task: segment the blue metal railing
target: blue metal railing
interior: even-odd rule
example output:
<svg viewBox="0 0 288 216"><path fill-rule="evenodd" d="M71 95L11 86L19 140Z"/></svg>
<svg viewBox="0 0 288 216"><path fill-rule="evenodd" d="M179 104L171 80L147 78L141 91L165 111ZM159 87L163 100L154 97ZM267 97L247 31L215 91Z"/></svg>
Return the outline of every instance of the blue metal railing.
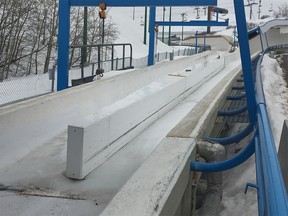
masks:
<svg viewBox="0 0 288 216"><path fill-rule="evenodd" d="M261 65L263 58L264 54L269 51L275 49L282 48L282 46L274 46L266 49L263 53L258 62L256 72L256 93L258 126L259 130L258 135L259 139L256 140L256 164L258 191L258 209L259 215L288 215L288 202L286 190L281 171L278 159L277 153L273 136L270 125L268 114L267 114L265 98L263 90L261 75ZM287 45L283 45L283 47L287 47Z"/></svg>
<svg viewBox="0 0 288 216"><path fill-rule="evenodd" d="M216 172L226 170L234 167L240 164L249 158L255 151L255 153L257 184L256 189L257 187L258 205L258 211L259 215L282 216L288 215L288 202L286 188L284 183L273 136L270 125L268 114L267 114L265 98L263 90L261 75L261 64L265 53L272 50L279 49L288 48L288 45L277 45L266 49L260 56L261 57L255 59L257 66L254 70L256 70L256 82L255 86L257 109L256 114L257 118L254 126L250 123L254 129L254 135L252 139L245 149L244 149L235 156L225 161L212 163L191 162L190 167L191 171L212 172ZM226 138L214 138L220 140L231 139L228 137Z"/></svg>

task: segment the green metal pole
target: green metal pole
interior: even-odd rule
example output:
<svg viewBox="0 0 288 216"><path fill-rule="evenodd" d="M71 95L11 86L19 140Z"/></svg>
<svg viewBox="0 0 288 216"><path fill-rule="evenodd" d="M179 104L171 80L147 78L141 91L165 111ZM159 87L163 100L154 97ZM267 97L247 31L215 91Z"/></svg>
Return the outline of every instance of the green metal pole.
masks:
<svg viewBox="0 0 288 216"><path fill-rule="evenodd" d="M144 24L144 44L147 44L147 7L145 7L145 11Z"/></svg>

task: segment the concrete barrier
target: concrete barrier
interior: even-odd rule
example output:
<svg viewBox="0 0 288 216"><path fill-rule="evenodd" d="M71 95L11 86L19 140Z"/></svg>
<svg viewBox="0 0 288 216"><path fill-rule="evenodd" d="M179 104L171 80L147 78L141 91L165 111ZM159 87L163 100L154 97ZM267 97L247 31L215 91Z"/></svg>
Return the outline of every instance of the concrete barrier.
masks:
<svg viewBox="0 0 288 216"><path fill-rule="evenodd" d="M183 70L191 65L203 60L211 52L207 52L189 57L180 59L162 64L161 63L148 68L141 69L119 74L115 72L111 72L112 76L108 73L99 81L94 82L47 95L0 107L0 121L4 123L0 125L0 167L5 166L20 159L30 151L44 144L59 134L64 133L68 125L78 124L80 121L86 124L93 121L96 117L98 110L106 106L108 106L122 99L132 92L168 74L168 70L172 69L176 71ZM5 153L10 151L10 154Z"/></svg>
<svg viewBox="0 0 288 216"><path fill-rule="evenodd" d="M168 74L168 76L150 84L136 91L125 98L113 104L98 111L98 117L91 123L84 125L80 124L68 127L67 162L66 165L66 173L67 177L78 179L82 179L93 170L100 165L109 157L121 148L150 124L174 106L181 100L188 95L221 70L224 66L224 58L218 59L215 58L202 63L189 72L184 71Z"/></svg>

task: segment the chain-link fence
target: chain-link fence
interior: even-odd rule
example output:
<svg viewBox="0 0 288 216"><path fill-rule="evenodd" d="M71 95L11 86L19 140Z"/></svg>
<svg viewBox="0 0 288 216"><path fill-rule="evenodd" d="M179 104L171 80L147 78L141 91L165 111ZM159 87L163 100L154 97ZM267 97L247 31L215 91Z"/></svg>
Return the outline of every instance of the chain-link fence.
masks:
<svg viewBox="0 0 288 216"><path fill-rule="evenodd" d="M52 80L49 80L49 74L47 73L45 74L31 75L19 77L12 77L7 79L0 82L0 106L4 104L6 104L17 101L48 93L52 91Z"/></svg>

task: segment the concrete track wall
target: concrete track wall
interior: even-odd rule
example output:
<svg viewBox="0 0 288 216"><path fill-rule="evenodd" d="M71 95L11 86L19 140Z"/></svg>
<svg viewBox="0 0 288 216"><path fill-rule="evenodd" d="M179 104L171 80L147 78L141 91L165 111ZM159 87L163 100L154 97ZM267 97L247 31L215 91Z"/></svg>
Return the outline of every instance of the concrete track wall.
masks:
<svg viewBox="0 0 288 216"><path fill-rule="evenodd" d="M231 49L232 43L232 38L230 37L226 37L218 35L214 35L212 36L207 36L206 40L206 44L211 46L211 49L214 50L224 51L228 51ZM185 43L196 43L196 38L194 37L190 37L192 38L185 39ZM203 44L204 42L204 38L201 36L199 36L198 39L198 44Z"/></svg>
<svg viewBox="0 0 288 216"><path fill-rule="evenodd" d="M112 105L99 110L98 116L92 124L85 124L81 123L74 126L69 126L68 133L67 176L78 179L82 179L93 170L107 159L108 157L121 148L140 132L139 128L140 124L145 126L141 126L142 130L154 121L178 103L182 99L224 68L224 58L217 59L215 55L214 60L207 60L201 65L190 72L177 72L171 73L167 76L157 80L125 97Z"/></svg>
<svg viewBox="0 0 288 216"><path fill-rule="evenodd" d="M230 91L231 84L240 70L239 66L232 71L222 80L218 83L216 87L205 96L168 134L154 151L137 171L120 190L102 213L101 216L111 216L115 215L120 216L139 215L137 216L164 215L162 216L171 215L194 215L193 210L195 207L195 200L192 198L196 196L192 185L195 184L197 173L191 174L188 164L192 160L196 160L195 155L195 145L198 138L204 134L209 135L211 128L211 122L213 122L221 99ZM178 160L174 159L178 157Z"/></svg>
<svg viewBox="0 0 288 216"><path fill-rule="evenodd" d="M286 29L288 25L288 20L286 19L275 19L277 20L272 20L260 26L261 32L262 34L254 38L249 41L251 55L261 51L262 49L260 40L262 36L262 40L263 48L265 49L270 46L283 44L287 44L288 42L288 33L282 29L284 28Z"/></svg>

